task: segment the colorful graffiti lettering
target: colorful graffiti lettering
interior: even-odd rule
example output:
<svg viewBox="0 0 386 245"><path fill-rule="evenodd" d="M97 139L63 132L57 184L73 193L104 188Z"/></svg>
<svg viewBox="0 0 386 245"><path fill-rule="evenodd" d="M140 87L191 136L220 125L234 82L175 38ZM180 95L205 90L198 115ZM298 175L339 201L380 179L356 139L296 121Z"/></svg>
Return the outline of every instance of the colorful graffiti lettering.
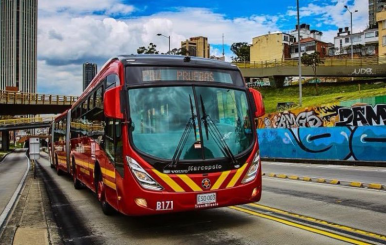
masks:
<svg viewBox="0 0 386 245"><path fill-rule="evenodd" d="M339 122L336 123L336 126L354 126L377 125L386 125L386 104L381 104L373 107L368 105L349 108L342 108L338 109L339 118Z"/></svg>
<svg viewBox="0 0 386 245"><path fill-rule="evenodd" d="M340 160L363 161L386 161L386 130L386 126L363 126L361 127L333 127L303 128L289 129L285 128L275 129L259 129L258 132L261 155L264 158L317 159L322 160Z"/></svg>
<svg viewBox="0 0 386 245"><path fill-rule="evenodd" d="M314 107L267 114L258 119L258 131L260 148L262 157L269 158L314 159L337 160L360 161L386 161L386 116L386 99L384 95L377 97L362 99L367 102L371 100L373 105L366 104L362 101L342 102L345 106L337 104L332 104Z"/></svg>

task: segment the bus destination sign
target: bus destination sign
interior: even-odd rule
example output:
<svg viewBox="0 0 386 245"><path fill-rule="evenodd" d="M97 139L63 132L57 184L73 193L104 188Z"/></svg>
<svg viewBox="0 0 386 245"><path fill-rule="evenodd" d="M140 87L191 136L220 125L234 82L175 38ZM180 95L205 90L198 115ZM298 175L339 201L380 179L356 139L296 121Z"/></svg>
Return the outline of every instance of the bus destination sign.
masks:
<svg viewBox="0 0 386 245"><path fill-rule="evenodd" d="M142 73L142 80L150 82L155 81L199 81L214 82L215 80L215 73L219 73L220 72L191 70L163 69L156 69L154 70L143 70Z"/></svg>

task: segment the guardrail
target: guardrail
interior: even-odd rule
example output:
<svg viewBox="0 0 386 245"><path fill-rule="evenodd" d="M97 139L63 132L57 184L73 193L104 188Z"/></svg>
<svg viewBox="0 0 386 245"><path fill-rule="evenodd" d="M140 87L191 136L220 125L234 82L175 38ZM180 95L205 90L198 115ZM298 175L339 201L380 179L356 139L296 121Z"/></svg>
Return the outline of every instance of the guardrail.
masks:
<svg viewBox="0 0 386 245"><path fill-rule="evenodd" d="M37 123L53 121L55 117L34 117L30 118L20 118L10 119L0 120L0 126L17 125L24 124Z"/></svg>
<svg viewBox="0 0 386 245"><path fill-rule="evenodd" d="M0 90L0 104L16 104L51 105L71 105L78 100L78 96L71 96L55 95L39 94L19 92L8 91L4 91Z"/></svg>
<svg viewBox="0 0 386 245"><path fill-rule="evenodd" d="M378 65L386 65L386 57L356 57L352 59L350 58L322 58L323 64L319 64L318 66L355 66ZM298 59L272 60L261 61L241 62L233 62L240 68L261 68L293 66L298 66Z"/></svg>

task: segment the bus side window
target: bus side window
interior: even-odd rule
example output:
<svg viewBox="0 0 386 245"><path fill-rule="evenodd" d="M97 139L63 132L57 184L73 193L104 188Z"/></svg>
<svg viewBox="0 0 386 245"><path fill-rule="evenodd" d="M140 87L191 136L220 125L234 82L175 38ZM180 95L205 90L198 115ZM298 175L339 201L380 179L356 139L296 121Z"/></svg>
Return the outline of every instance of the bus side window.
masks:
<svg viewBox="0 0 386 245"><path fill-rule="evenodd" d="M105 147L105 151L109 159L113 164L122 177L124 176L123 150L122 141L121 129L122 125L120 120L118 120L109 118L106 120L105 135L105 141L104 145Z"/></svg>
<svg viewBox="0 0 386 245"><path fill-rule="evenodd" d="M108 118L106 119L105 134L104 146L106 154L111 162L114 164L115 159L114 140L114 119Z"/></svg>
<svg viewBox="0 0 386 245"><path fill-rule="evenodd" d="M121 120L116 120L115 123L115 162L117 171L119 172L122 177L124 177L124 162L123 153L122 136L121 132L122 128L122 125Z"/></svg>
<svg viewBox="0 0 386 245"><path fill-rule="evenodd" d="M106 90L108 90L115 87L120 85L120 81L118 75L116 74L111 74L107 76L106 81Z"/></svg>

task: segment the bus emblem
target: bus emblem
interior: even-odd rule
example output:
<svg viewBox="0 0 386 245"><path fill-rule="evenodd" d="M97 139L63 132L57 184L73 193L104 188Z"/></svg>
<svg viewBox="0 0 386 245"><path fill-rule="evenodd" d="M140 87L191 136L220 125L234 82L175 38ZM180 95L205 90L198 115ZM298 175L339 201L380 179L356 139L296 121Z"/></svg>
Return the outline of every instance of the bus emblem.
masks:
<svg viewBox="0 0 386 245"><path fill-rule="evenodd" d="M202 187L205 189L209 189L211 185L210 180L207 178L206 178L202 180Z"/></svg>

